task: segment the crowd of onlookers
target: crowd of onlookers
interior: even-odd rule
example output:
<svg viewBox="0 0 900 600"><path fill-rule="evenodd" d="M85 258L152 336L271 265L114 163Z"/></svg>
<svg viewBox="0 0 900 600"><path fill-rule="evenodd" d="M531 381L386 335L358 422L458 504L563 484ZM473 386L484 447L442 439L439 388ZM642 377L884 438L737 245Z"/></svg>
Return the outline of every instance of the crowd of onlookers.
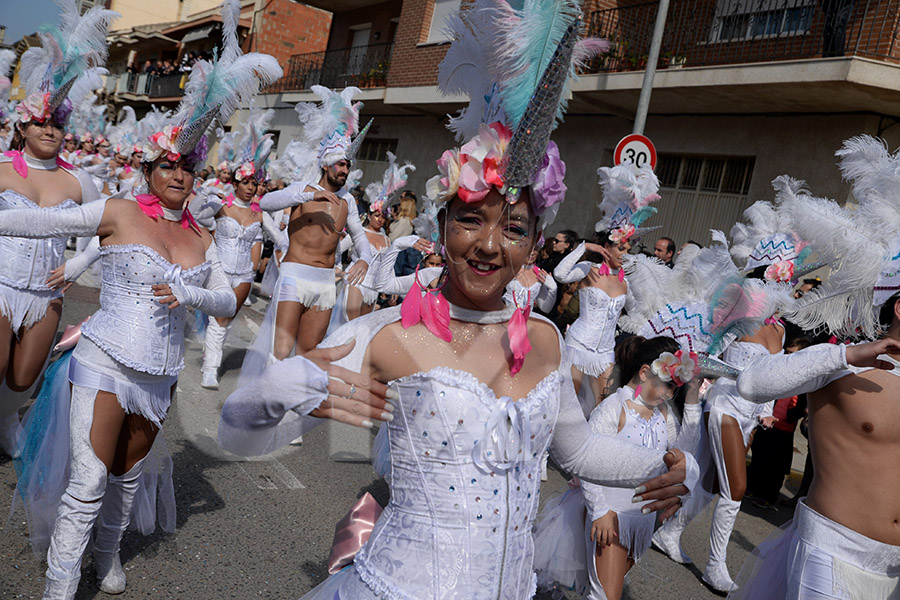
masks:
<svg viewBox="0 0 900 600"><path fill-rule="evenodd" d="M179 59L167 59L145 60L141 66L140 61L130 63L127 68L127 73L161 76L176 74L189 74L197 60L210 60L212 56L211 52L200 53L202 52L188 51Z"/></svg>

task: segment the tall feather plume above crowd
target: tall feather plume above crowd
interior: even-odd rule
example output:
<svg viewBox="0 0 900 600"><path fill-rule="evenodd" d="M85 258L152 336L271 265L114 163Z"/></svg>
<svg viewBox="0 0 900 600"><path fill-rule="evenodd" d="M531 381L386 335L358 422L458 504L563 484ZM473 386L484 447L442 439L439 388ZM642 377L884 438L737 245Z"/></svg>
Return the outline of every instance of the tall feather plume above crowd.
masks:
<svg viewBox="0 0 900 600"><path fill-rule="evenodd" d="M475 0L467 8L447 21L446 30L453 42L438 70L438 87L446 95L466 94L470 103L456 116L451 118L449 126L460 143L477 135L480 124L500 121L512 129L517 126L525 113L538 85L567 29L581 17L581 8L576 0L526 0L514 3L503 0ZM591 57L608 49L608 41L587 37L575 43L569 74L564 83L551 129L561 121L567 102L568 81L575 77L578 67Z"/></svg>
<svg viewBox="0 0 900 600"><path fill-rule="evenodd" d="M116 12L99 7L90 8L84 15L80 15L77 7L72 0L53 0L60 9L60 24L56 27L47 27L38 34L43 46L29 48L20 58L19 77L28 95L40 91L54 91L71 82L87 71L105 63L108 53L106 38L110 23L120 15Z"/></svg>
<svg viewBox="0 0 900 600"><path fill-rule="evenodd" d="M186 131L184 141L179 137L179 145L191 146L188 142L204 134L210 123L206 116L212 114L218 117L220 123L225 123L242 102L246 102L262 88L275 82L282 76L283 72L276 59L269 55L253 52L242 54L236 32L241 9L239 0L225 0L222 10L223 47L220 56L214 55L212 62L201 60L194 64L191 75L185 86L184 96L175 113L175 121L198 126L202 131Z"/></svg>

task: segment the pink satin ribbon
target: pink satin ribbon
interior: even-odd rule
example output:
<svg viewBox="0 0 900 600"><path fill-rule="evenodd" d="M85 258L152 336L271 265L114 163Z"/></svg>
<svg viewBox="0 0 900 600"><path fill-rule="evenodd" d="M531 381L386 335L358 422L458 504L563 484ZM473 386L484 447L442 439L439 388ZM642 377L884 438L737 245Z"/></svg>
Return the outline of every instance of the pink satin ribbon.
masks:
<svg viewBox="0 0 900 600"><path fill-rule="evenodd" d="M538 265L533 265L532 268L533 273L537 276L539 276L541 271L540 267L536 266Z"/></svg>
<svg viewBox="0 0 900 600"><path fill-rule="evenodd" d="M518 306L515 295L513 295L514 302L516 302L516 308L511 316L507 327L510 346L513 357L513 362L510 369L511 375L516 375L521 369L524 363L525 356L530 352L532 348L528 335L527 325L531 310L531 294L529 290L527 301L527 305L523 307Z"/></svg>
<svg viewBox="0 0 900 600"><path fill-rule="evenodd" d="M401 305L401 323L403 328L407 329L423 321L426 328L437 337L447 342L452 341L452 334L449 328L450 317L449 304L438 289L429 289L423 288L418 279L418 266L415 273L415 282Z"/></svg>
<svg viewBox="0 0 900 600"><path fill-rule="evenodd" d="M140 209L148 216L155 219L164 215L162 206L160 205L161 199L151 194L140 194L135 196ZM199 227L188 209L184 209L180 221L183 229L188 229L190 226L199 231Z"/></svg>
<svg viewBox="0 0 900 600"><path fill-rule="evenodd" d="M607 264L603 262L598 268L598 274L602 276L609 276L613 275ZM624 270L620 269L616 276L620 282L624 282L625 279Z"/></svg>
<svg viewBox="0 0 900 600"><path fill-rule="evenodd" d="M769 325L778 324L784 326L784 323L782 319L778 318L777 319L774 315L765 319L765 325Z"/></svg>
<svg viewBox="0 0 900 600"><path fill-rule="evenodd" d="M4 156L12 158L12 164L14 169L23 179L27 177L28 171L28 167L22 151L11 150L3 152ZM58 156L56 158L56 164L61 167L71 169L74 167Z"/></svg>
<svg viewBox="0 0 900 600"><path fill-rule="evenodd" d="M63 352L76 346L80 338L82 326L88 321L90 317L86 317L82 322L77 325L67 325L59 342L53 347L53 352Z"/></svg>
<svg viewBox="0 0 900 600"><path fill-rule="evenodd" d="M251 211L256 212L262 212L262 209L260 207L258 198L255 200L251 201L250 206ZM225 202L228 207L231 207L235 198L234 194L230 194L225 197Z"/></svg>
<svg viewBox="0 0 900 600"><path fill-rule="evenodd" d="M354 505L345 517L336 525L333 545L327 563L329 573L334 574L353 562L354 557L368 540L375 525L383 510L376 500L367 491Z"/></svg>
<svg viewBox="0 0 900 600"><path fill-rule="evenodd" d="M125 165L123 170L125 174L130 174L132 171L132 167L129 165Z"/></svg>

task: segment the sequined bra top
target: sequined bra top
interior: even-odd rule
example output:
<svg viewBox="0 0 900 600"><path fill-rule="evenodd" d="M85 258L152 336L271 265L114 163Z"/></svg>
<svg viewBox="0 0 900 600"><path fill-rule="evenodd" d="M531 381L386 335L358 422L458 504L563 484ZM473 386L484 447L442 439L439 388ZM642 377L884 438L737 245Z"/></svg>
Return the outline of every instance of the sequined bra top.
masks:
<svg viewBox="0 0 900 600"><path fill-rule="evenodd" d="M253 267L251 251L254 243L262 239L262 226L260 222L255 222L245 227L233 218L227 216L216 218L216 226L215 239L219 257L224 271L231 275L241 275L253 271Z"/></svg>
<svg viewBox="0 0 900 600"><path fill-rule="evenodd" d="M492 390L469 373L440 367L396 380L390 384L399 394L393 423L387 423L392 467L390 477L391 499L367 543L354 560L355 568L369 589L390 600L466 600L494 598L525 600L534 596L532 523L537 513L541 457L549 445L558 414L561 377L557 371L550 374L522 401L496 397Z"/></svg>
<svg viewBox="0 0 900 600"><path fill-rule="evenodd" d="M183 283L202 287L209 277L211 265L208 261L184 271L179 265L173 265L152 249L140 244L105 246L100 247L102 281L100 297L101 308L82 326L82 333L118 362L133 369L155 375L177 375L184 366L184 332L187 310L183 305L171 310L153 295L152 285L174 281L180 269Z"/></svg>
<svg viewBox="0 0 900 600"><path fill-rule="evenodd" d="M0 241L0 283L16 288L43 291L51 290L45 283L51 272L64 262L64 253L66 246L66 237L39 239L33 239L1 236ZM0 193L0 210L19 209L40 209L40 207L21 193L8 189ZM59 204L49 208L49 210L64 210L79 206L74 200L68 199Z"/></svg>

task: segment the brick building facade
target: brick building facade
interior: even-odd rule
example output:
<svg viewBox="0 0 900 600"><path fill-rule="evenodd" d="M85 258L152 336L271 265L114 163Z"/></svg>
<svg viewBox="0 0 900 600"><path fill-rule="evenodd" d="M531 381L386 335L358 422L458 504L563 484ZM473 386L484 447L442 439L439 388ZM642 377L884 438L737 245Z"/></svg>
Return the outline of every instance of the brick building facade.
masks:
<svg viewBox="0 0 900 600"><path fill-rule="evenodd" d="M286 65L290 57L297 54L324 51L328 44L332 20L332 14L324 10L289 0L271 0L257 16L253 31L246 44L245 51L249 50L269 54L275 57L282 66Z"/></svg>

